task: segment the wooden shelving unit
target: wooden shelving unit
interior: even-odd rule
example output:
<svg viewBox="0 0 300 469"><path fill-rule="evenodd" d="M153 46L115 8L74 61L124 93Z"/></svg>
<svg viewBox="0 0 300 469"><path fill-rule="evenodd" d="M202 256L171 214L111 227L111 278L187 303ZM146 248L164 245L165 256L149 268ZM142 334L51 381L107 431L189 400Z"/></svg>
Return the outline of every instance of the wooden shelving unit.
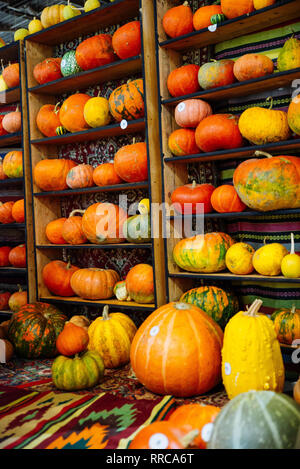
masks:
<svg viewBox="0 0 300 469"><path fill-rule="evenodd" d="M101 201L102 195L108 198L126 191L134 192L140 189L145 190L151 201L161 198L161 178L157 177L156 171L160 171L159 139L153 144L151 135L154 130L158 134L157 106L149 105L151 94L149 83L156 80L156 67L152 65L152 70L146 72L148 64L146 47L149 51L149 40L155 52L154 23L154 13L150 19L146 16L149 7L141 8L143 2L139 0L118 0L110 4L105 4L97 9L56 25L26 38L26 64L27 96L29 115L29 127L31 175L37 162L42 158L56 155L68 145L85 144L108 138L116 140L120 137L131 135L145 138L148 147L149 163L149 180L144 182L71 190L41 192L32 179L32 188L34 223L34 247L36 267L37 300L63 305L89 306L98 307L103 304L109 304L111 308L150 312L165 301L165 278L163 268L163 240L153 240L149 243L137 244L130 243L99 245L90 244L80 245L51 245L46 238L45 229L48 222L63 216L63 203L77 197L77 201L90 198L92 194L97 195L97 201ZM124 254L135 249L149 251L152 257L155 285L155 304L145 305L132 302L120 302L114 298L107 301L88 301L78 298L65 298L52 296L42 281L42 269L51 260L62 259L64 255L91 250L123 250ZM36 127L36 115L43 104L55 104L65 98L65 94L71 95L77 91L85 92L89 88L103 83L128 79L133 76L144 77L146 118L128 122L127 129L122 129L120 123L113 123L104 127L45 139ZM119 25L135 19L141 20L143 37L142 55L124 60L118 60L110 64L42 85L36 83L32 72L35 65L45 59L54 56L57 47L70 41L81 40L108 27L114 30ZM153 122L156 118L155 128ZM153 58L155 65L155 53Z"/></svg>
<svg viewBox="0 0 300 469"><path fill-rule="evenodd" d="M232 85L199 92L174 98L169 93L167 86L167 78L171 71L186 63L196 63L187 59L192 51L209 46L244 35L260 31L295 19L295 13L299 7L299 2L292 0L277 1L274 5L232 20L227 20L218 26L215 31L211 31L207 28L173 39L167 37L162 26L162 18L166 11L180 3L176 0L156 1L156 51L158 66L159 100L160 114L160 149L164 182L164 191L163 196L165 204L171 204L171 195L174 189L189 182L189 167L190 163L213 162L242 159L252 157L257 149L274 154L292 154L300 149L300 138L292 138L287 141L257 146L246 144L241 148L231 150L202 153L178 157L173 155L168 146L169 135L178 128L174 116L175 105L187 99L198 98L209 102L216 114L222 104L232 100L236 103L238 99L258 93L266 92L280 88L290 88L292 93L292 82L300 77L300 68L282 72L275 71L272 75L261 78L244 82L237 82ZM300 279L288 279L282 276L270 277L265 277L255 273L243 276L234 275L227 271L211 274L187 272L180 269L173 259L173 250L178 241L175 222L188 219L189 223L196 218L189 214L183 217L175 212L170 214L165 211L164 218L164 229L171 235L165 239L165 255L167 291L169 301L176 301L185 292L196 285L205 282L209 284L220 283L233 284L244 281L288 283L295 283L295 289L299 283ZM204 215L204 224L207 220L213 223L218 222L225 226L226 221L238 222L246 219L262 221L271 216L291 216L299 213L299 209L281 210L270 212L259 212L247 209L240 213L208 213Z"/></svg>

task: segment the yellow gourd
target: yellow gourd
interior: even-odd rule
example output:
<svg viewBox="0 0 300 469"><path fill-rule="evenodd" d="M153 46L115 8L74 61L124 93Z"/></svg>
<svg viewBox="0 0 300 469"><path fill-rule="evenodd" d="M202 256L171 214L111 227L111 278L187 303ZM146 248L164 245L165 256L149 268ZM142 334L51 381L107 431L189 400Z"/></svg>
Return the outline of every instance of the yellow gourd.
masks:
<svg viewBox="0 0 300 469"><path fill-rule="evenodd" d="M29 34L33 34L38 32L42 30L43 30L43 26L40 20L39 20L35 18L28 24L28 28Z"/></svg>
<svg viewBox="0 0 300 469"><path fill-rule="evenodd" d="M63 10L64 12L65 5L60 5L56 4L49 7L44 8L41 15L41 21L43 28L47 28L64 21Z"/></svg>
<svg viewBox="0 0 300 469"><path fill-rule="evenodd" d="M267 276L273 276L280 275L281 271L281 263L283 259L288 253L287 249L282 245L278 243L271 243L271 244L263 246L257 250L254 254L252 259L254 268L259 274Z"/></svg>
<svg viewBox="0 0 300 469"><path fill-rule="evenodd" d="M24 28L19 28L21 29L16 30L14 34L14 40L16 41L24 39L25 37L29 35L29 31L28 30Z"/></svg>
<svg viewBox="0 0 300 469"><path fill-rule="evenodd" d="M101 6L99 0L87 0L84 5L84 11L87 12L91 11L92 10L100 7Z"/></svg>
<svg viewBox="0 0 300 469"><path fill-rule="evenodd" d="M0 76L0 92L5 91L9 88L8 87L3 78L2 73Z"/></svg>
<svg viewBox="0 0 300 469"><path fill-rule="evenodd" d="M271 100L271 104L269 109L255 106L247 109L241 114L238 125L242 136L250 142L259 145L286 140L290 137L291 133L288 123L287 114L286 112L278 110L272 110L273 99L268 97L266 101Z"/></svg>
<svg viewBox="0 0 300 469"><path fill-rule="evenodd" d="M253 256L255 251L253 247L246 243L240 242L234 244L230 247L226 253L225 260L226 266L231 273L238 275L246 275L251 273L254 269L252 261Z"/></svg>
<svg viewBox="0 0 300 469"><path fill-rule="evenodd" d="M90 127L95 128L103 126L108 125L111 119L111 116L109 110L109 104L107 99L103 97L94 97L89 100L85 105L84 110L84 118L87 123Z"/></svg>
<svg viewBox="0 0 300 469"><path fill-rule="evenodd" d="M223 383L229 398L232 399L239 394L245 392L252 390L260 390L282 392L285 378L283 361L280 346L276 336L273 323L269 317L263 314L258 313L263 301L256 299L247 311L241 311L231 318L225 328L222 355L222 373Z"/></svg>
<svg viewBox="0 0 300 469"><path fill-rule="evenodd" d="M256 10L264 8L272 5L275 4L276 0L253 0L253 3L254 7Z"/></svg>
<svg viewBox="0 0 300 469"><path fill-rule="evenodd" d="M72 5L71 6L70 0L68 0L68 4L65 7L63 11L63 14L64 20L68 20L76 16L82 15L81 14L81 12L77 8Z"/></svg>
<svg viewBox="0 0 300 469"><path fill-rule="evenodd" d="M281 265L281 270L283 275L288 278L299 278L300 276L300 256L295 253L294 240L294 236L292 232L291 234L291 249L290 253L285 256L282 260Z"/></svg>

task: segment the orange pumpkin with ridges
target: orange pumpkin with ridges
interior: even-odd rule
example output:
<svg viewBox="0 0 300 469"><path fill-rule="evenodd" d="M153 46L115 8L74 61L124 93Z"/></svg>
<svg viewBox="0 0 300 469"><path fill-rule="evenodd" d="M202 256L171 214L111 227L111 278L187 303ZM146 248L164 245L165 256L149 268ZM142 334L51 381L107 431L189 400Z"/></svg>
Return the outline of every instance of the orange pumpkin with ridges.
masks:
<svg viewBox="0 0 300 469"><path fill-rule="evenodd" d="M12 266L18 268L25 268L26 266L26 245L23 244L15 247L10 251L9 256L9 261Z"/></svg>
<svg viewBox="0 0 300 469"><path fill-rule="evenodd" d="M165 13L163 17L162 24L164 30L166 34L172 38L187 34L193 31L193 13L186 1L183 5L176 6L171 8Z"/></svg>
<svg viewBox="0 0 300 469"><path fill-rule="evenodd" d="M49 241L53 244L57 244L57 245L66 243L65 240L62 236L62 231L64 224L67 219L63 217L52 221L47 224L46 229L46 236Z"/></svg>
<svg viewBox="0 0 300 469"><path fill-rule="evenodd" d="M48 58L43 61L39 63L34 67L33 71L33 75L35 79L40 85L62 78L61 69L61 64L62 58Z"/></svg>
<svg viewBox="0 0 300 469"><path fill-rule="evenodd" d="M63 103L60 109L59 116L60 121L62 126L72 133L83 131L89 129L90 127L87 123L84 118L84 109L85 105L92 97L88 95L83 93L76 93L67 98Z"/></svg>
<svg viewBox="0 0 300 469"><path fill-rule="evenodd" d="M93 172L94 170L92 166L88 164L79 164L70 170L67 175L66 182L69 188L73 189L80 188L91 187L94 185L93 176Z"/></svg>
<svg viewBox="0 0 300 469"><path fill-rule="evenodd" d="M113 290L114 286L120 279L119 274L115 271L111 269L87 268L83 269L80 269L76 272L74 274L71 279L71 285L76 295L84 299L93 300L98 300L109 299L113 297Z"/></svg>
<svg viewBox="0 0 300 469"><path fill-rule="evenodd" d="M94 183L98 186L106 186L120 184L124 182L119 176L116 171L114 165L114 163L102 163L95 168L93 174L93 179Z"/></svg>
<svg viewBox="0 0 300 469"><path fill-rule="evenodd" d="M145 142L140 142L127 145L118 150L114 158L114 168L119 177L124 181L131 183L136 182L140 182L148 180L148 169L147 146Z"/></svg>
<svg viewBox="0 0 300 469"><path fill-rule="evenodd" d="M132 21L118 28L115 32L112 37L112 46L115 52L120 59L125 59L139 55L141 52L141 30L139 21Z"/></svg>
<svg viewBox="0 0 300 469"><path fill-rule="evenodd" d="M254 7L253 0L221 0L221 5L222 13L229 19L237 18L237 17L251 13L254 11Z"/></svg>
<svg viewBox="0 0 300 469"><path fill-rule="evenodd" d="M136 333L131 346L131 366L138 380L148 389L154 393L179 397L188 397L206 393L218 384L221 379L221 352L223 340L223 333L218 324L198 307L185 303L176 303L172 302L159 308L147 317Z"/></svg>
<svg viewBox="0 0 300 469"><path fill-rule="evenodd" d="M14 203L15 202L10 201L4 203L0 202L0 223L7 224L14 223L15 221L12 215L12 211Z"/></svg>
<svg viewBox="0 0 300 469"><path fill-rule="evenodd" d="M72 168L76 166L76 163L72 160L60 158L54 159L45 159L38 162L34 168L33 175L35 184L43 191L53 191L64 190L68 188L66 182L66 178L68 173Z"/></svg>
<svg viewBox="0 0 300 469"><path fill-rule="evenodd" d="M74 273L80 269L69 262L68 263L59 260L55 260L50 262L43 268L42 273L42 277L45 285L52 294L63 297L70 297L74 296L74 292L71 286L71 279Z"/></svg>
<svg viewBox="0 0 300 469"><path fill-rule="evenodd" d="M182 129L178 129L172 132L168 140L168 146L171 152L176 156L180 156L199 153L200 150L196 144L195 135L195 129L183 128Z"/></svg>
<svg viewBox="0 0 300 469"><path fill-rule="evenodd" d="M72 356L79 353L83 352L87 347L89 341L89 337L87 331L83 328L78 326L73 323L68 321L65 324L63 329L57 338L56 343L56 347L58 351L61 355L68 356Z"/></svg>
<svg viewBox="0 0 300 469"><path fill-rule="evenodd" d="M22 199L15 202L12 208L12 216L17 223L24 223L25 219L25 212L24 203L24 199Z"/></svg>
<svg viewBox="0 0 300 469"><path fill-rule="evenodd" d="M212 109L210 104L200 99L188 99L178 104L175 109L175 120L178 126L186 128L196 128L200 122L208 116L212 114Z"/></svg>
<svg viewBox="0 0 300 469"><path fill-rule="evenodd" d="M108 34L100 34L82 41L77 47L75 56L78 64L85 71L103 66L112 62L115 60L115 56L112 45L112 37Z"/></svg>
<svg viewBox="0 0 300 469"><path fill-rule="evenodd" d="M209 116L202 120L197 127L195 135L196 143L203 152L212 152L220 150L239 148L243 146L243 139L238 126L238 117L230 114L215 114L210 116Z"/></svg>
<svg viewBox="0 0 300 469"><path fill-rule="evenodd" d="M204 213L208 213L212 211L211 196L215 189L211 184L197 184L195 180L193 183L177 187L171 194L171 200L174 207L177 212L187 214Z"/></svg>
<svg viewBox="0 0 300 469"><path fill-rule="evenodd" d="M225 213L240 212L245 210L246 206L240 199L233 185L222 185L215 189L211 196L211 203L214 210L220 213Z"/></svg>
<svg viewBox="0 0 300 469"><path fill-rule="evenodd" d="M154 303L155 298L154 293L154 286L153 269L151 265L145 264L138 264L129 271L126 277L126 287L128 294L133 301L140 304L147 304Z"/></svg>
<svg viewBox="0 0 300 469"><path fill-rule="evenodd" d="M47 137L51 137L56 136L56 129L61 126L60 118L59 117L59 113L60 109L58 105L47 104L42 106L39 111L36 118L37 127L43 135Z"/></svg>
<svg viewBox="0 0 300 469"><path fill-rule="evenodd" d="M198 73L201 66L194 64L188 64L177 68L170 72L168 76L167 83L167 87L169 92L173 97L177 97L196 92L200 90L200 86L198 80Z"/></svg>
<svg viewBox="0 0 300 469"><path fill-rule="evenodd" d="M126 84L120 86L113 91L110 96L109 101L109 110L113 117L117 122L121 122L123 120L132 120L139 119L143 118L145 113L144 98L144 90L143 79L138 79L127 82Z"/></svg>
<svg viewBox="0 0 300 469"><path fill-rule="evenodd" d="M65 221L62 227L61 234L66 243L73 245L77 245L86 243L87 239L83 232L82 227L82 216L74 216L72 212L69 217Z"/></svg>
<svg viewBox="0 0 300 469"><path fill-rule="evenodd" d="M2 75L5 82L8 87L8 88L12 88L17 87L20 85L20 68L18 63L13 63L4 68Z"/></svg>
<svg viewBox="0 0 300 469"><path fill-rule="evenodd" d="M235 63L234 62L233 72L238 81L243 81L250 80L265 76L273 73L274 69L274 65L272 60L268 56L261 54L256 54L252 53L250 54L246 54L237 59Z"/></svg>

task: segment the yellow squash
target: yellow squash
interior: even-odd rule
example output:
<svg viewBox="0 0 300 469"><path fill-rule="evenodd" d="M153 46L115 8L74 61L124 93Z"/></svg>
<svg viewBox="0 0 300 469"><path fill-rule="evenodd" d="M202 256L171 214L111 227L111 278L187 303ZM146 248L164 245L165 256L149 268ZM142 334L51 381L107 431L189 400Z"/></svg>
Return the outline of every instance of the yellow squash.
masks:
<svg viewBox="0 0 300 469"><path fill-rule="evenodd" d="M291 278L299 278L300 276L300 257L299 255L295 253L294 236L293 232L292 234L291 232L291 249L290 253L285 256L282 260L281 265L281 270L284 277Z"/></svg>
<svg viewBox="0 0 300 469"><path fill-rule="evenodd" d="M252 259L254 268L259 274L267 276L276 276L281 274L281 264L283 259L288 253L287 249L279 243L270 243L272 244L265 245L258 249L254 254Z"/></svg>
<svg viewBox="0 0 300 469"><path fill-rule="evenodd" d="M262 304L262 300L255 300L247 311L241 311L231 318L225 328L222 355L222 373L223 383L229 398L232 399L239 394L253 390L259 391L260 390L282 392L285 378L283 361L280 346L276 336L272 320L265 315L258 312Z"/></svg>
<svg viewBox="0 0 300 469"><path fill-rule="evenodd" d="M45 7L42 12L41 17L41 21L43 28L47 28L52 26L63 21L64 21L63 10L64 12L65 5L60 5L56 4L49 7Z"/></svg>

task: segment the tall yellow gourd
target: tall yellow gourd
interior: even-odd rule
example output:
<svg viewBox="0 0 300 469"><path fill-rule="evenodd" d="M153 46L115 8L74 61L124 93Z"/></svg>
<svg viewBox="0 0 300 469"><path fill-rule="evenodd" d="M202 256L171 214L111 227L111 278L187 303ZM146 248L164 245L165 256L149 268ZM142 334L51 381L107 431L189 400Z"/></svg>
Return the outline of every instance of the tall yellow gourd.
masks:
<svg viewBox="0 0 300 469"><path fill-rule="evenodd" d="M256 299L247 311L241 311L231 318L225 328L222 355L222 373L223 383L229 398L231 399L241 393L253 390L268 390L278 392L283 392L285 375L284 374L284 366L279 343L276 336L274 326L272 320L266 315L258 313L263 301Z"/></svg>

